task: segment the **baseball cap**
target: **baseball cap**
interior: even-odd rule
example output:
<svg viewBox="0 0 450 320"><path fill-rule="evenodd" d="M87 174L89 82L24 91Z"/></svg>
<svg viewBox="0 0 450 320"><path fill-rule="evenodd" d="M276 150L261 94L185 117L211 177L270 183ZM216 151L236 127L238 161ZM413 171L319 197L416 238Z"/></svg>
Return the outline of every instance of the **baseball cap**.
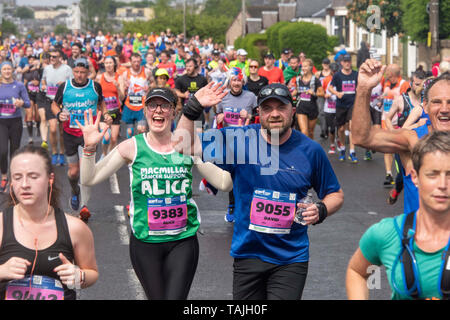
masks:
<svg viewBox="0 0 450 320"><path fill-rule="evenodd" d="M245 56L248 55L247 51L243 49L238 49L237 51L237 55Z"/></svg>
<svg viewBox="0 0 450 320"><path fill-rule="evenodd" d="M351 55L350 54L347 54L343 55L342 61L351 61Z"/></svg>
<svg viewBox="0 0 450 320"><path fill-rule="evenodd" d="M85 68L88 69L89 69L89 65L87 60L84 58L79 58L74 61L74 68L76 67L80 67L80 66Z"/></svg>
<svg viewBox="0 0 450 320"><path fill-rule="evenodd" d="M220 55L220 51L218 50L213 50L212 55Z"/></svg>
<svg viewBox="0 0 450 320"><path fill-rule="evenodd" d="M274 59L275 58L273 54L274 53L269 52L265 54L264 57L265 58L270 58Z"/></svg>
<svg viewBox="0 0 450 320"><path fill-rule="evenodd" d="M286 49L288 48L284 49L283 48L282 54L289 54L290 53L290 49Z"/></svg>
<svg viewBox="0 0 450 320"><path fill-rule="evenodd" d="M293 99L288 87L282 84L276 83L272 83L261 88L261 90L259 91L257 99L258 105L260 105L265 101L269 99L274 98L280 101L284 104L289 104L289 103L293 105Z"/></svg>
<svg viewBox="0 0 450 320"><path fill-rule="evenodd" d="M322 64L328 64L328 66L331 62L329 58L324 58L322 62Z"/></svg>
<svg viewBox="0 0 450 320"><path fill-rule="evenodd" d="M167 70L163 68L159 68L155 73L155 77L161 76L165 75L163 76L167 76L168 80L170 78L169 74Z"/></svg>
<svg viewBox="0 0 450 320"><path fill-rule="evenodd" d="M171 89L167 88L154 88L149 91L149 92L146 97L145 102L146 103L151 99L155 97L159 97L162 98L172 104L176 105L177 101L177 98Z"/></svg>

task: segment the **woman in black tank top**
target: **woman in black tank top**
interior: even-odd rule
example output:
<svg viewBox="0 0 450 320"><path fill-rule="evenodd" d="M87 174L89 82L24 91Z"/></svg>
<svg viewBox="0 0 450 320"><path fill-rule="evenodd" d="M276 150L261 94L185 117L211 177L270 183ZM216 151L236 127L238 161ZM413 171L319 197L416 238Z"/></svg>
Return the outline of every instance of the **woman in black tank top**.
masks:
<svg viewBox="0 0 450 320"><path fill-rule="evenodd" d="M74 289L80 289L92 285L98 277L92 233L86 225L80 220L64 214L58 207L58 191L53 187L54 175L52 171L51 161L46 150L40 147L26 146L15 153L12 158L10 168L11 181L10 206L0 214L0 299L37 300L45 300L62 299L69 300L76 299L76 293Z"/></svg>

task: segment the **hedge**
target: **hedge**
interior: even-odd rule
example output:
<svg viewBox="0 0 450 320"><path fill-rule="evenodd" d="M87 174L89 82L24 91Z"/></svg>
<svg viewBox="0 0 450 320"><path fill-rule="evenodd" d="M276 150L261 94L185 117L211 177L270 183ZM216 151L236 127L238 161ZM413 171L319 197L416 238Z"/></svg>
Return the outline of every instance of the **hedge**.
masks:
<svg viewBox="0 0 450 320"><path fill-rule="evenodd" d="M266 34L261 34L247 34L244 38L240 37L237 38L234 43L234 47L237 51L237 49L242 48L246 50L249 58L254 59L261 61L264 54L267 50L267 38Z"/></svg>

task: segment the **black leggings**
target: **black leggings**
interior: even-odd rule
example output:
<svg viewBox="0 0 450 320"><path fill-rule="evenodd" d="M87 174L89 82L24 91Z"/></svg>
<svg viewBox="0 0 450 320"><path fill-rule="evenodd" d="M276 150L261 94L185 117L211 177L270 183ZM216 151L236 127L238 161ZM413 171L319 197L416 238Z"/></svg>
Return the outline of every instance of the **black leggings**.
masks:
<svg viewBox="0 0 450 320"><path fill-rule="evenodd" d="M18 118L0 119L0 170L2 174L6 174L8 171L8 150L11 156L20 146L23 128L22 127L22 117Z"/></svg>
<svg viewBox="0 0 450 320"><path fill-rule="evenodd" d="M199 243L196 235L191 237L176 241L161 243L146 243L137 239L131 234L130 247L130 256L133 267L148 299L153 300L186 300L196 271L199 257Z"/></svg>

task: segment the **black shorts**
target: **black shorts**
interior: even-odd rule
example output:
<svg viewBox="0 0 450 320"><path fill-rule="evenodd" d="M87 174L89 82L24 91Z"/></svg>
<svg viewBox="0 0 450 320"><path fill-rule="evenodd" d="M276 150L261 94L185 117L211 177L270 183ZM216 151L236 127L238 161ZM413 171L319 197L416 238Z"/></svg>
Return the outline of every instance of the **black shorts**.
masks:
<svg viewBox="0 0 450 320"><path fill-rule="evenodd" d="M337 107L336 110L336 125L338 128L344 125L350 121L352 117L352 114L353 106L349 108L343 107Z"/></svg>
<svg viewBox="0 0 450 320"><path fill-rule="evenodd" d="M308 271L308 262L301 262L284 265L279 265L273 264L257 259L241 259L235 258L233 266L233 300L297 300L301 299Z"/></svg>
<svg viewBox="0 0 450 320"><path fill-rule="evenodd" d="M319 114L318 106L316 105L303 105L299 103L297 106L296 111L297 114L302 114L307 115L308 119L311 120L317 119Z"/></svg>
<svg viewBox="0 0 450 320"><path fill-rule="evenodd" d="M30 101L34 102L32 103L37 103L37 97L39 93L40 92L32 92L28 90L27 91Z"/></svg>
<svg viewBox="0 0 450 320"><path fill-rule="evenodd" d="M381 125L382 113L382 112L375 109L371 107L370 110L371 117L373 125Z"/></svg>
<svg viewBox="0 0 450 320"><path fill-rule="evenodd" d="M122 116L121 117L121 113L119 109L115 110L106 112L111 116L113 120L112 125L120 125ZM102 114L101 122L102 121L104 121L103 116Z"/></svg>
<svg viewBox="0 0 450 320"><path fill-rule="evenodd" d="M53 100L47 97L45 93L46 92L39 92L38 94L37 92L36 100L38 107L38 109L43 108L45 109L45 112L46 120L56 119L56 117L53 113L51 109L52 102Z"/></svg>
<svg viewBox="0 0 450 320"><path fill-rule="evenodd" d="M63 142L64 140L65 153L67 157L74 156L72 155L78 154L78 146L84 146L84 141L83 136L79 137L71 135L64 131L63 132Z"/></svg>

